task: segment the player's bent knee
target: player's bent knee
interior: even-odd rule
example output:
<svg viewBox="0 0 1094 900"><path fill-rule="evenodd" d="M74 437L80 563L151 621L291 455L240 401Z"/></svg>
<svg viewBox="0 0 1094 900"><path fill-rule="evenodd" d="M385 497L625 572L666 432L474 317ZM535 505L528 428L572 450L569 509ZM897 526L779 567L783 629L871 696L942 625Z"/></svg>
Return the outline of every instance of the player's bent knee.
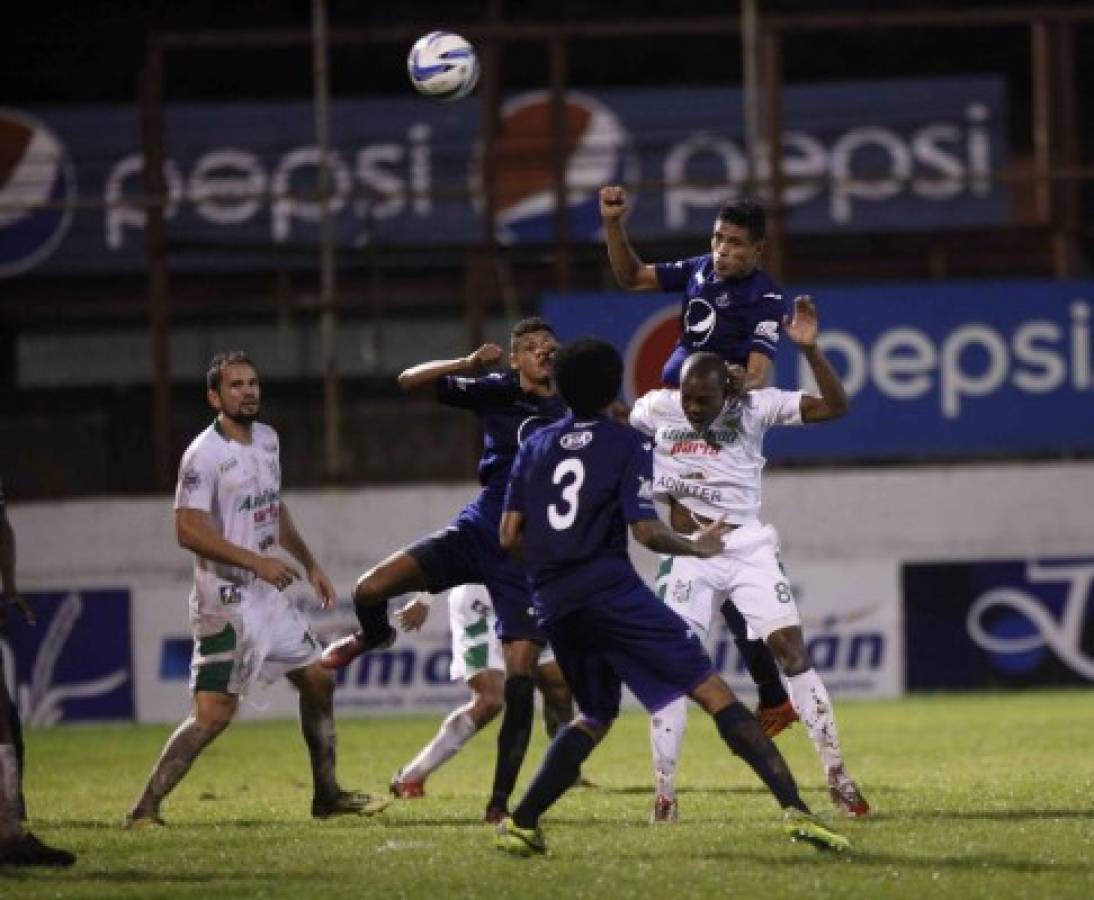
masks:
<svg viewBox="0 0 1094 900"><path fill-rule="evenodd" d="M690 692L690 696L704 711L711 715L715 715L723 709L736 702L737 698L726 682L719 676L712 673L708 678Z"/></svg>
<svg viewBox="0 0 1094 900"><path fill-rule="evenodd" d="M534 705L534 683L532 678L525 674L517 674L506 678L504 686L504 700L506 704Z"/></svg>
<svg viewBox="0 0 1094 900"><path fill-rule="evenodd" d="M207 711L197 715L194 720L200 733L200 738L203 743L209 743L225 731L232 721L233 716L223 711Z"/></svg>
<svg viewBox="0 0 1094 900"><path fill-rule="evenodd" d="M475 696L469 713L479 728L483 727L495 718L504 707L503 695L499 692L487 695L483 694Z"/></svg>
<svg viewBox="0 0 1094 900"><path fill-rule="evenodd" d="M301 691L308 693L322 701L330 701L333 697L336 683L333 672L323 667L320 663L316 662L305 668L303 678L298 686Z"/></svg>
<svg viewBox="0 0 1094 900"><path fill-rule="evenodd" d="M372 569L359 577L353 592L353 600L355 604L367 606L378 602L380 595L377 584L376 569Z"/></svg>
<svg viewBox="0 0 1094 900"><path fill-rule="evenodd" d="M611 729L614 719L604 722L587 718L583 716L574 720L571 726L579 729L589 735L595 742L599 743Z"/></svg>
<svg viewBox="0 0 1094 900"><path fill-rule="evenodd" d="M788 677L792 677L808 670L812 666L805 645L800 627L790 627L776 631L769 635L766 641L781 671Z"/></svg>

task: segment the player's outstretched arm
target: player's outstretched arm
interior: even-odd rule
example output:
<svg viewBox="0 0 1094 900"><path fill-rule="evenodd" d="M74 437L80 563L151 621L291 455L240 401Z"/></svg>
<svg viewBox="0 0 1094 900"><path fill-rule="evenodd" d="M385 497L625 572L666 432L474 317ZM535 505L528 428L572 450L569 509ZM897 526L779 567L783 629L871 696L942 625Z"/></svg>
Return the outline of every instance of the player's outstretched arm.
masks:
<svg viewBox="0 0 1094 900"><path fill-rule="evenodd" d="M632 523L631 531L636 540L649 550L670 555L683 555L709 558L719 554L723 550L722 536L731 529L720 519L704 527L692 537L676 533L658 519L647 519Z"/></svg>
<svg viewBox="0 0 1094 900"><path fill-rule="evenodd" d="M799 348L806 359L817 383L821 396L803 395L801 402L801 417L803 422L813 423L838 418L849 411L849 400L841 381L817 343L819 332L819 320L814 302L807 294L795 298L793 319L784 318L784 330L787 335Z"/></svg>
<svg viewBox="0 0 1094 900"><path fill-rule="evenodd" d="M613 274L619 286L627 290L659 290L660 286L654 266L645 263L637 256L630 243L623 221L628 208L626 190L620 186L607 186L600 189L600 208L606 245Z"/></svg>
<svg viewBox="0 0 1094 900"><path fill-rule="evenodd" d="M398 385L404 392L427 386L448 375L476 376L488 367L499 361L504 355L504 351L498 344L486 343L468 356L446 360L435 360L418 364L403 371L397 378Z"/></svg>
<svg viewBox="0 0 1094 900"><path fill-rule="evenodd" d="M180 508L176 510L176 534L179 545L202 558L251 571L259 578L282 590L289 586L294 578L301 577L295 569L277 557L260 555L227 540L219 534L208 513L200 509Z"/></svg>

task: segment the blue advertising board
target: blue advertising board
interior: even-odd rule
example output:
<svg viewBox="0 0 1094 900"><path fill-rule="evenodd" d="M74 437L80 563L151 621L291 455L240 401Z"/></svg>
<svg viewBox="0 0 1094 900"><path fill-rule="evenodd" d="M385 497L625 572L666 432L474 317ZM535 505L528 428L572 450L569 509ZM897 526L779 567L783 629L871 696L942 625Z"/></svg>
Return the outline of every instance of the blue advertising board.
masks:
<svg viewBox="0 0 1094 900"><path fill-rule="evenodd" d="M1078 559L920 563L904 565L902 572L908 690L930 690L1094 683L1094 556Z"/></svg>
<svg viewBox="0 0 1094 900"><path fill-rule="evenodd" d="M48 726L60 721L133 719L135 713L130 621L130 593L128 589L90 589L23 594L33 609L37 622L31 627L14 607L9 611L6 635L0 636L0 652L4 657L4 670L9 680L26 726Z"/></svg>
<svg viewBox="0 0 1094 900"><path fill-rule="evenodd" d="M765 454L772 461L930 459L1084 454L1094 452L1094 356L1091 337L1094 281L1018 281L847 286L828 286L809 290L818 304L822 333L820 343L845 383L852 409L844 418L815 427L774 429L765 441ZM593 333L613 342L626 357L625 395L629 401L658 384L661 367L679 332L680 301L667 294L545 294L541 309L563 339ZM776 385L786 389L812 389L807 365L784 337L776 357ZM789 297L808 288L787 288Z"/></svg>
<svg viewBox="0 0 1094 900"><path fill-rule="evenodd" d="M992 75L785 86L783 98L786 227L796 232L940 229L1004 224L1009 214L1006 186L991 175L1008 164L1006 80ZM172 104L165 108L167 218L173 265L179 268L238 268L270 263L279 247L278 262L314 264L310 251L318 237L317 175L320 157L314 142L314 113L309 102ZM742 91L730 87L572 90L565 99L567 210L571 239L588 242L599 237L597 190L604 184L627 183L633 192L632 234L638 238L704 233L721 204L740 195L751 178L743 142ZM143 265L142 159L138 110L132 107L82 107L0 111L0 275L136 269ZM411 94L407 96L336 100L332 105L332 203L337 241L348 250L379 244L465 244L481 236L482 181L478 102L437 103ZM490 169L496 197L497 236L504 244L552 239L555 203L549 95L535 90L504 101Z"/></svg>

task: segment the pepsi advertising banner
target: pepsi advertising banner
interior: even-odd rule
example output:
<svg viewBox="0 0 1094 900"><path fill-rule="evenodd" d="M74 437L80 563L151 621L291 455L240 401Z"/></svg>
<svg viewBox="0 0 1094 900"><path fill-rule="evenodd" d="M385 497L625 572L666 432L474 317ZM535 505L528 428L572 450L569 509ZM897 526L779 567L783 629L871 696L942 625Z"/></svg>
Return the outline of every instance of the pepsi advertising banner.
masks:
<svg viewBox="0 0 1094 900"><path fill-rule="evenodd" d="M1012 282L935 283L784 289L788 301L797 293L811 293L817 303L821 326L820 344L840 376L852 402L848 416L816 426L774 428L765 439L765 456L775 462L818 460L858 461L916 460L1083 454L1094 452L1094 359L1091 336L1094 281L1016 281ZM613 342L625 358L624 399L628 402L660 384L661 368L681 331L681 301L666 293L545 294L541 310L564 340L591 333ZM783 389L816 391L807 364L784 335L775 358L775 384ZM700 298L684 311L684 323L700 346L713 321L710 306Z"/></svg>
<svg viewBox="0 0 1094 900"><path fill-rule="evenodd" d="M991 175L1007 165L1007 98L1004 78L988 76L786 86L782 96L784 131L781 135L788 228L800 232L938 229L1005 224L1009 215L1006 188ZM165 110L167 218L174 267L222 269L268 265L277 256L279 264L313 265L320 217L313 107L308 102L169 105ZM636 239L705 233L720 205L741 195L750 173L744 144L741 90L705 88L575 90L567 94L565 146L569 231L575 241L599 241L598 188L619 182L632 188L631 232ZM127 270L143 266L142 154L138 110L133 107L0 110L0 275ZM482 162L478 103L473 99L447 103L410 95L333 102L330 170L337 241L347 249L379 244L465 244L481 236ZM552 240L555 202L549 99L544 90L505 99L491 169L496 196L497 238L504 244Z"/></svg>
<svg viewBox="0 0 1094 900"><path fill-rule="evenodd" d="M25 726L44 727L63 721L133 719L135 710L131 645L130 590L118 588L29 593L23 595L34 611L36 624L31 627L14 607L9 608L6 634L0 634L0 653L10 695L16 700Z"/></svg>
<svg viewBox="0 0 1094 900"><path fill-rule="evenodd" d="M999 688L1050 685L1091 685L1094 681L1094 556L1075 559L908 564L902 568L908 690Z"/></svg>

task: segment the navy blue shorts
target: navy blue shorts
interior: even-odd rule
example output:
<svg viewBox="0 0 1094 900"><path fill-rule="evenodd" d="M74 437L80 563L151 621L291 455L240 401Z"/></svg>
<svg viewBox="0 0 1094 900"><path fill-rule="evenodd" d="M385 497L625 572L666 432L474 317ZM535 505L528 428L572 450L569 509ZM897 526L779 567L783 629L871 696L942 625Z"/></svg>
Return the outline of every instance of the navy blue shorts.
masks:
<svg viewBox="0 0 1094 900"><path fill-rule="evenodd" d="M500 640L531 640L543 646L548 641L535 616L530 589L524 570L502 551L495 532L486 522L462 513L445 528L424 538L408 548L406 552L419 564L425 576L427 590L436 595L458 585L480 583L485 585L491 596L496 616L496 632Z"/></svg>
<svg viewBox="0 0 1094 900"><path fill-rule="evenodd" d="M623 593L606 598L596 598L574 611L546 624L545 630L553 651L583 715L596 723L607 725L619 714L622 685L626 684L648 711L655 712L679 697L688 694L715 671L698 636L693 633L686 622L664 604L642 583Z"/></svg>

